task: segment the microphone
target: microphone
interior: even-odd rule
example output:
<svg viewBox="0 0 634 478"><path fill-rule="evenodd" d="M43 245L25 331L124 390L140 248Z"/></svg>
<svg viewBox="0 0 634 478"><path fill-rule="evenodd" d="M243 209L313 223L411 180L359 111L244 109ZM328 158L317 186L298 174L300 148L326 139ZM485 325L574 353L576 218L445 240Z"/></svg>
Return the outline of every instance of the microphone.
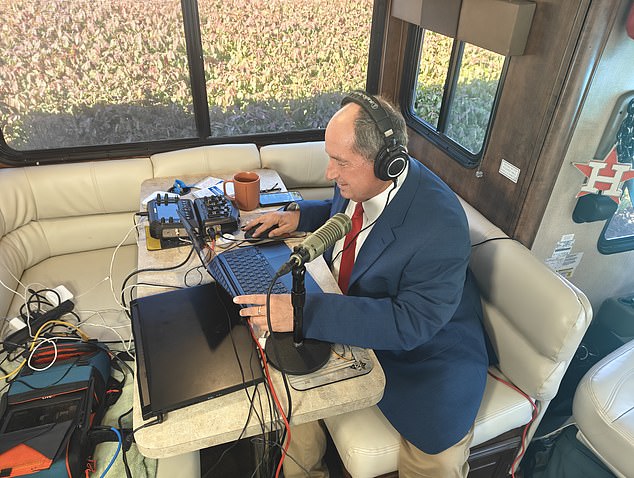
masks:
<svg viewBox="0 0 634 478"><path fill-rule="evenodd" d="M344 237L350 231L352 226L351 219L343 213L338 213L333 216L312 234L298 245L294 247L293 252L286 263L281 266L277 273L280 276L287 274L293 267L302 265L313 260L323 254L329 248L333 246L336 242Z"/></svg>
<svg viewBox="0 0 634 478"><path fill-rule="evenodd" d="M352 227L351 219L343 213L338 213L333 216L312 234L294 248L287 262L283 264L277 272L276 277L280 277L293 270L293 287L291 293L291 301L293 308L293 332L280 333L272 332L266 343L265 350L270 363L277 369L293 375L303 375L319 369L329 360L331 347L330 343L303 337L303 309L306 295L304 283L304 278L306 271L304 264L313 260L321 255L349 232Z"/></svg>

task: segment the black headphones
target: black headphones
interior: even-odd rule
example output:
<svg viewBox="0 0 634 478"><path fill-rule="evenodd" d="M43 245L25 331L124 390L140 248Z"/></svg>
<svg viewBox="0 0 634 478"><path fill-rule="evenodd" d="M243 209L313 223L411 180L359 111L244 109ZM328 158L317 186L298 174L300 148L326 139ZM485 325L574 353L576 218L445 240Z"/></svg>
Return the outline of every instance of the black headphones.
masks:
<svg viewBox="0 0 634 478"><path fill-rule="evenodd" d="M384 145L378 153L374 161L374 172L376 177L384 181L395 180L398 176L404 172L409 159L407 148L396 141L394 134L393 125L386 111L374 97L361 90L356 90L347 94L341 102L341 106L353 102L361 106L370 116L376 125L384 140Z"/></svg>

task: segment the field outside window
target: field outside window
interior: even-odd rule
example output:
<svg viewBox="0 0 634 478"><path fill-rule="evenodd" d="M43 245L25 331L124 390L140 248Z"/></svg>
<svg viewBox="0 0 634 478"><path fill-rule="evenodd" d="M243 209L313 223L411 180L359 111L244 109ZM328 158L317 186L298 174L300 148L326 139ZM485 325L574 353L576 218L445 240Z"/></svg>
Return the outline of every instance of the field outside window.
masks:
<svg viewBox="0 0 634 478"><path fill-rule="evenodd" d="M92 2L81 0L6 0L0 3L0 127L6 143L15 150L38 150L69 147L118 144L197 137L181 0L115 0ZM369 0L327 0L271 1L199 0L204 72L212 137L283 132L324 128L344 92L366 86L373 2Z"/></svg>
<svg viewBox="0 0 634 478"><path fill-rule="evenodd" d="M0 39L0 118L5 141L14 149L29 150L146 141L157 139L191 137L195 135L180 0L142 1L137 0L91 2L80 0L7 0L0 7L3 29Z"/></svg>
<svg viewBox="0 0 634 478"><path fill-rule="evenodd" d="M425 31L422 36L419 69L415 80L413 109L415 116L422 120L424 126L457 144L473 156L480 155L486 138L506 57L470 44L464 43L431 31Z"/></svg>
<svg viewBox="0 0 634 478"><path fill-rule="evenodd" d="M363 89L366 82L373 3L369 0L303 0L291 2L284 0L199 0L200 19L206 81L212 136L225 136L325 128L328 121L337 109L344 92L354 89Z"/></svg>

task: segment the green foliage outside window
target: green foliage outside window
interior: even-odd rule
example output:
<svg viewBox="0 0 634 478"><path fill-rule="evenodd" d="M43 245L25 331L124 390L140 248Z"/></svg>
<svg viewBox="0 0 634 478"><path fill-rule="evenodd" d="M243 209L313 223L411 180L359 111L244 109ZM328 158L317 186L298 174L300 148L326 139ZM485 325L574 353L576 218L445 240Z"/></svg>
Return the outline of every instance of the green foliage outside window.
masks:
<svg viewBox="0 0 634 478"><path fill-rule="evenodd" d="M416 114L434 128L438 126L438 120L442 101L445 82L449 67L453 39L431 31L424 31L420 64L415 94L414 110Z"/></svg>
<svg viewBox="0 0 634 478"><path fill-rule="evenodd" d="M180 0L3 0L0 5L0 127L7 143L15 149L28 150L196 137L185 37ZM282 0L199 0L203 54L212 136L223 136L322 128L336 108L342 92L365 86L372 13L372 0L300 0L293 2Z"/></svg>
<svg viewBox="0 0 634 478"><path fill-rule="evenodd" d="M453 39L427 30L423 36L421 57L415 92L414 113L437 131L442 107L447 108L447 123L441 132L472 153L479 154L484 142L505 58L500 55L469 44L464 44L457 71L457 80L450 103L443 106L443 95L450 69Z"/></svg>

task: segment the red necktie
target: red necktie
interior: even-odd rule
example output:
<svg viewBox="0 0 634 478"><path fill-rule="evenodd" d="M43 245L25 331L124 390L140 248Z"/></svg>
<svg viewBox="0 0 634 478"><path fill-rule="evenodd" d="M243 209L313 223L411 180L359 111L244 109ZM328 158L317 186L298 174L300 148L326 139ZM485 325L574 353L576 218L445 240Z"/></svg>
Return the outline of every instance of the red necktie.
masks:
<svg viewBox="0 0 634 478"><path fill-rule="evenodd" d="M355 259L356 242L358 233L361 229L363 218L363 207L361 202L357 202L352 218L352 228L345 238L342 256L339 273L338 282L340 288L344 294L347 294L349 282Z"/></svg>

